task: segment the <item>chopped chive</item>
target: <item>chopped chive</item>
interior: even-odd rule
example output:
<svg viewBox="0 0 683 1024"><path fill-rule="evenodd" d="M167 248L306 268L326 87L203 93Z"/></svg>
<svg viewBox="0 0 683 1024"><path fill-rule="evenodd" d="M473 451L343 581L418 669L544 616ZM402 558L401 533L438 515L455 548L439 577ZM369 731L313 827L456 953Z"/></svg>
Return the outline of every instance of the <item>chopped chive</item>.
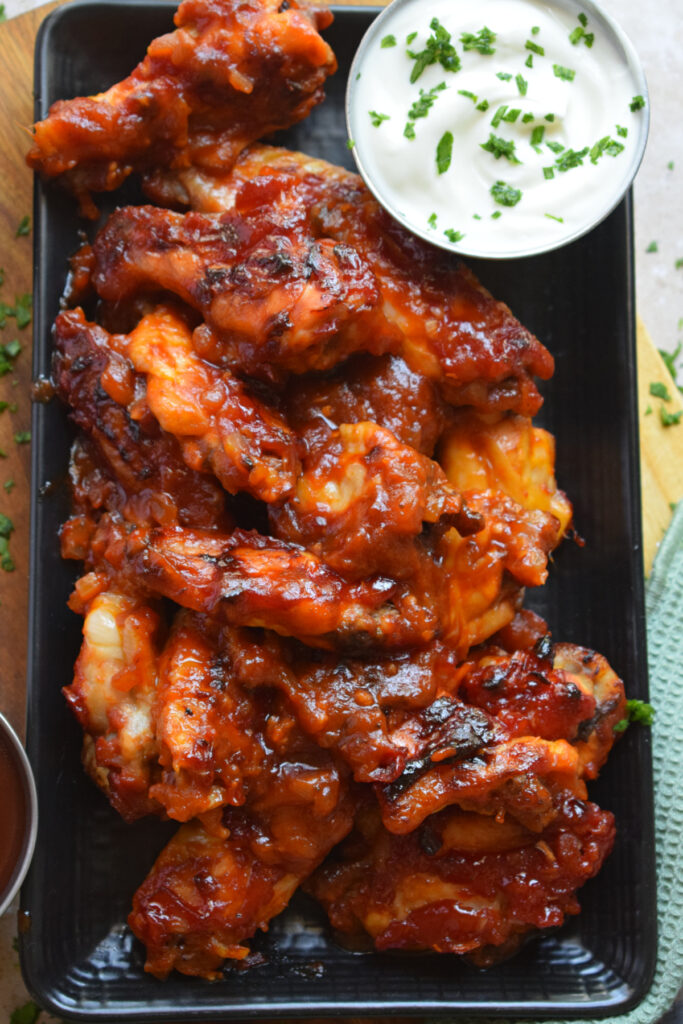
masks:
<svg viewBox="0 0 683 1024"><path fill-rule="evenodd" d="M561 80L570 82L574 80L576 74L575 70L569 68L558 64L553 64L553 71L555 76Z"/></svg>
<svg viewBox="0 0 683 1024"><path fill-rule="evenodd" d="M545 130L545 126L539 125L534 127L531 136L530 144L533 146L540 146L543 141Z"/></svg>
<svg viewBox="0 0 683 1024"><path fill-rule="evenodd" d="M499 180L490 188L490 193L494 200L501 205L509 207L513 207L521 200L522 196L521 190L517 189L501 180Z"/></svg>
<svg viewBox="0 0 683 1024"><path fill-rule="evenodd" d="M474 215L473 213L473 219L480 220L482 219L481 215L475 213Z"/></svg>
<svg viewBox="0 0 683 1024"><path fill-rule="evenodd" d="M533 68L533 54L530 53L527 58L525 62L525 66L528 68Z"/></svg>
<svg viewBox="0 0 683 1024"><path fill-rule="evenodd" d="M406 139L413 140L416 138L415 126L413 122L407 122L405 126L403 134Z"/></svg>
<svg viewBox="0 0 683 1024"><path fill-rule="evenodd" d="M348 138L346 144L347 149L352 150L355 146L355 142L352 138Z"/></svg>
<svg viewBox="0 0 683 1024"><path fill-rule="evenodd" d="M551 167L544 167L543 170L544 177L546 180L550 180L554 178L554 169Z"/></svg>
<svg viewBox="0 0 683 1024"><path fill-rule="evenodd" d="M539 34L540 30L540 26L533 26L531 29L531 35L535 35Z"/></svg>
<svg viewBox="0 0 683 1024"><path fill-rule="evenodd" d="M570 148L564 151L560 157L556 160L556 167L561 172L565 172L583 164L583 158L587 155L589 151L588 147L584 147L581 151L576 151Z"/></svg>
<svg viewBox="0 0 683 1024"><path fill-rule="evenodd" d="M658 242L654 240L649 243L646 249L646 253L654 253L658 252Z"/></svg>
<svg viewBox="0 0 683 1024"><path fill-rule="evenodd" d="M492 127L497 128L501 121L508 108L507 105L500 105L497 109L491 121Z"/></svg>
<svg viewBox="0 0 683 1024"><path fill-rule="evenodd" d="M525 96L527 93L528 87L528 83L521 74L517 74L515 79L520 95Z"/></svg>
<svg viewBox="0 0 683 1024"><path fill-rule="evenodd" d="M562 224L564 223L564 219L561 217L556 216L550 213L545 213L544 216L555 221Z"/></svg>
<svg viewBox="0 0 683 1024"><path fill-rule="evenodd" d="M547 147L552 151L557 154L563 152L565 148L562 144L556 141L551 140L551 141L546 142Z"/></svg>
<svg viewBox="0 0 683 1024"><path fill-rule="evenodd" d="M444 133L437 146L436 157L437 170L440 175L446 172L450 167L452 158L453 140L453 134L449 131Z"/></svg>
<svg viewBox="0 0 683 1024"><path fill-rule="evenodd" d="M489 109L489 103L485 98L477 105L476 109L480 111L485 112Z"/></svg>
<svg viewBox="0 0 683 1024"><path fill-rule="evenodd" d="M444 231L444 234L452 243L456 243L462 240L465 236L462 232L452 229L448 229Z"/></svg>
<svg viewBox="0 0 683 1024"><path fill-rule="evenodd" d="M496 75L497 78L503 81L510 81L512 78L512 74L504 72L498 72Z"/></svg>
<svg viewBox="0 0 683 1024"><path fill-rule="evenodd" d="M502 212L500 211L494 211L491 215L491 219L498 219L502 216Z"/></svg>
<svg viewBox="0 0 683 1024"><path fill-rule="evenodd" d="M578 19L581 24L584 28L587 26L588 20L587 15L582 12L578 14Z"/></svg>
<svg viewBox="0 0 683 1024"><path fill-rule="evenodd" d="M545 51L543 47L528 39L525 44L525 49L530 51L541 56L545 56Z"/></svg>
<svg viewBox="0 0 683 1024"><path fill-rule="evenodd" d="M521 113L521 108L513 108L505 113L503 117L503 121L509 123L515 123L519 117Z"/></svg>
<svg viewBox="0 0 683 1024"><path fill-rule="evenodd" d="M496 160L504 156L508 161L514 164L520 163L515 153L515 144L513 140L506 140L491 133L486 143L481 144L481 148L488 152L492 153Z"/></svg>
<svg viewBox="0 0 683 1024"><path fill-rule="evenodd" d="M30 219L29 215L24 215L21 220L16 230L16 237L28 236L30 232Z"/></svg>
<svg viewBox="0 0 683 1024"><path fill-rule="evenodd" d="M672 160L667 163L667 166L668 170L673 171L675 166L674 161Z"/></svg>
<svg viewBox="0 0 683 1024"><path fill-rule="evenodd" d="M583 27L578 26L571 32L569 36L569 40L572 45L577 45L585 33Z"/></svg>
<svg viewBox="0 0 683 1024"><path fill-rule="evenodd" d="M394 47L398 44L395 36L391 34L387 34L381 41L381 48L389 48Z"/></svg>
<svg viewBox="0 0 683 1024"><path fill-rule="evenodd" d="M633 98L629 106L631 111L635 112L645 107L645 98L641 95L637 95L633 97Z"/></svg>
<svg viewBox="0 0 683 1024"><path fill-rule="evenodd" d="M476 104L478 100L478 96L468 90L458 90L458 94L470 99Z"/></svg>
<svg viewBox="0 0 683 1024"><path fill-rule="evenodd" d="M534 116L532 113L528 112L529 113L524 114L522 118L522 123L529 123L534 120Z"/></svg>
<svg viewBox="0 0 683 1024"><path fill-rule="evenodd" d="M547 122L552 123L555 121L555 117L554 113L547 113L544 118Z"/></svg>
<svg viewBox="0 0 683 1024"><path fill-rule="evenodd" d="M437 216L436 212L433 212L428 219L428 223L431 228L436 228L437 224Z"/></svg>
<svg viewBox="0 0 683 1024"><path fill-rule="evenodd" d="M617 124L616 129L617 135L624 138L628 136L628 128L624 127Z"/></svg>
<svg viewBox="0 0 683 1024"><path fill-rule="evenodd" d="M678 270L683 268L683 258L677 258L674 264L674 268Z"/></svg>
<svg viewBox="0 0 683 1024"><path fill-rule="evenodd" d="M468 33L461 33L460 40L465 51L476 50L482 55L491 55L495 53L495 49L493 45L496 40L496 33L485 26L476 34Z"/></svg>
<svg viewBox="0 0 683 1024"><path fill-rule="evenodd" d="M408 44L412 43L417 36L418 35L417 31L415 31L411 33L406 37L406 43Z"/></svg>
<svg viewBox="0 0 683 1024"><path fill-rule="evenodd" d="M457 72L461 66L460 58L451 42L451 35L440 23L437 18L433 18L430 24L433 33L429 38L424 49L418 53L408 50L408 56L415 62L410 76L411 85L415 83L427 67L439 63L446 71Z"/></svg>
<svg viewBox="0 0 683 1024"><path fill-rule="evenodd" d="M378 127L385 121L389 120L391 116L381 113L379 113L373 110L368 111L373 126Z"/></svg>

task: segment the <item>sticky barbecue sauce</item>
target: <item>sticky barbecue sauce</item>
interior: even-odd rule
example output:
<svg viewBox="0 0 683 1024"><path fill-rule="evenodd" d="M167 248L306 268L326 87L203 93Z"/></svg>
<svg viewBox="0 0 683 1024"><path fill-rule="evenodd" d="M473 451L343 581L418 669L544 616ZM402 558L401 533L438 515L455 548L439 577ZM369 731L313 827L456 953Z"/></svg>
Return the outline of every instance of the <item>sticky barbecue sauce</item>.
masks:
<svg viewBox="0 0 683 1024"><path fill-rule="evenodd" d="M0 903L10 887L17 864L21 856L27 821L27 804L21 775L15 754L6 738L0 732Z"/></svg>

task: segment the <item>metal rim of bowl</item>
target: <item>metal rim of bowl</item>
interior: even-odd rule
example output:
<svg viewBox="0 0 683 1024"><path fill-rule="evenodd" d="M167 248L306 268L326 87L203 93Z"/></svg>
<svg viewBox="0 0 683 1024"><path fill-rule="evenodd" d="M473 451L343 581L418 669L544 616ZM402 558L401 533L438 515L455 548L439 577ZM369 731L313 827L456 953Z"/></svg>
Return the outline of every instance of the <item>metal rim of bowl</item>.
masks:
<svg viewBox="0 0 683 1024"><path fill-rule="evenodd" d="M10 879L8 887L4 894L0 893L0 918L6 912L19 890L29 869L36 843L38 823L38 806L36 786L30 763L19 737L6 718L0 713L0 731L15 758L24 789L27 819L21 853Z"/></svg>
<svg viewBox="0 0 683 1024"><path fill-rule="evenodd" d="M503 260L536 256L561 248L582 237L600 224L618 205L634 181L643 159L649 134L650 116L649 94L644 70L633 44L618 23L593 0L553 0L558 6L586 13L602 22L612 35L612 39L622 51L629 69L633 75L637 91L646 100L640 127L637 150L632 162L631 171L625 184L596 218L559 240L505 253L494 253L450 242L427 232L411 222L385 198L367 170L355 144L351 149L359 172L370 191L389 214L410 232L433 246L455 254L475 258ZM418 0L392 0L370 25L356 51L348 77L345 99L346 126L349 138L354 138L351 121L351 99L356 84L357 72L366 52L392 17L396 10L418 2Z"/></svg>

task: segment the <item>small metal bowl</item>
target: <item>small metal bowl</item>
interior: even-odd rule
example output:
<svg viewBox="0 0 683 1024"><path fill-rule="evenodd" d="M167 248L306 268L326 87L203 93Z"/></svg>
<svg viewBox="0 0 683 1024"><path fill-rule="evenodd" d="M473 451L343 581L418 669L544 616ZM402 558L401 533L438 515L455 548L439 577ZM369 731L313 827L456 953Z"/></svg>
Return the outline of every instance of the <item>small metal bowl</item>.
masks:
<svg viewBox="0 0 683 1024"><path fill-rule="evenodd" d="M362 145L358 144L353 114L356 90L364 88L360 72L367 51L391 33L394 16L413 6L416 16L424 13L424 0L392 0L373 22L360 43L349 73L346 94L346 121L349 138L353 140L352 150L358 170L370 190L385 209L409 231L433 245L459 254L480 258L509 259L536 255L563 247L586 234L606 218L617 206L630 187L640 166L645 151L649 130L650 109L646 78L635 48L618 24L593 0L551 0L551 5L573 15L584 13L591 19L591 26L605 33L622 57L633 78L634 95L643 95L645 106L639 119L637 141L628 170L597 214L559 238L507 249L491 251L471 245L465 240L453 242L409 218L384 194L382 183L373 176L364 157Z"/></svg>
<svg viewBox="0 0 683 1024"><path fill-rule="evenodd" d="M23 789L23 793L25 817L22 842L15 864L5 887L0 892L0 917L7 911L18 891L28 870L34 851L37 833L38 819L38 808L36 788L30 764L19 738L5 717L0 713L0 743L5 746L16 770L19 783Z"/></svg>

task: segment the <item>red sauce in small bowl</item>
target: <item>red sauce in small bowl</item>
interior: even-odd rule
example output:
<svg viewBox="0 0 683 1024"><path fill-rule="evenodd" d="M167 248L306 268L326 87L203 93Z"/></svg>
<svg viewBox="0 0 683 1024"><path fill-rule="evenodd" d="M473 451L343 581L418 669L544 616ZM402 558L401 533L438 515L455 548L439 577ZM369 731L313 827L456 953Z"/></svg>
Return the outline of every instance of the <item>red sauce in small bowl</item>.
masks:
<svg viewBox="0 0 683 1024"><path fill-rule="evenodd" d="M0 730L0 906L3 902L16 875L16 871L23 851L28 825L27 801L21 772L16 754L6 736Z"/></svg>

